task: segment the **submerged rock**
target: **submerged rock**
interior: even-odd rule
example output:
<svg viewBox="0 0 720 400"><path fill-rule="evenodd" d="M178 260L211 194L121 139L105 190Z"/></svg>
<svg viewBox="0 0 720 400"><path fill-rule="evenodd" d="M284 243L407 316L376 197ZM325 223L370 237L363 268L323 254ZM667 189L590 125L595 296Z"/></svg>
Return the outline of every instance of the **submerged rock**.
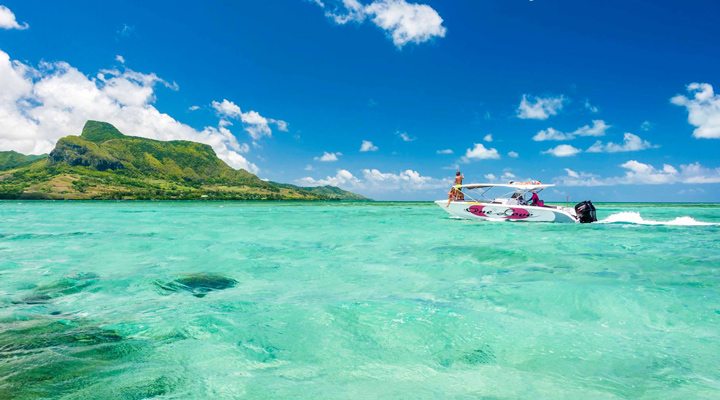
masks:
<svg viewBox="0 0 720 400"><path fill-rule="evenodd" d="M67 276L53 283L36 287L31 295L25 297L18 301L13 302L17 304L23 303L26 304L43 304L48 302L55 298L80 292L81 291L97 282L99 276L93 273L78 273L78 274Z"/></svg>
<svg viewBox="0 0 720 400"><path fill-rule="evenodd" d="M167 283L156 282L157 286L164 290L172 292L185 291L190 292L194 297L202 298L212 291L226 289L234 287L238 282L231 278L215 274L201 273L189 274Z"/></svg>
<svg viewBox="0 0 720 400"><path fill-rule="evenodd" d="M124 339L119 333L93 324L85 320L71 320L47 318L6 321L0 322L0 398L17 399L56 398L89 386L105 376L109 376L117 371L118 361L135 355L139 349L137 341Z"/></svg>

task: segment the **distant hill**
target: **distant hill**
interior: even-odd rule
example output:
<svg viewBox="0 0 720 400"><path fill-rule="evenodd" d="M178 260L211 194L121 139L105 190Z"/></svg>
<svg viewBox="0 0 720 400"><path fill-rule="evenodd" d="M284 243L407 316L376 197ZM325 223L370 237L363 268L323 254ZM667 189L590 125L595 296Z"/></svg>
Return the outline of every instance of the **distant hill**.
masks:
<svg viewBox="0 0 720 400"><path fill-rule="evenodd" d="M292 185L264 181L248 171L234 169L218 158L210 146L190 141L161 141L124 135L109 123L94 121L87 121L80 136L67 136L60 139L48 156L27 156L14 152L0 152L0 198L65 199L191 199L298 200L366 200L362 196L334 187L305 188Z"/></svg>
<svg viewBox="0 0 720 400"><path fill-rule="evenodd" d="M36 161L47 157L47 154L37 155L26 155L13 151L0 151L0 171L19 167L30 164Z"/></svg>

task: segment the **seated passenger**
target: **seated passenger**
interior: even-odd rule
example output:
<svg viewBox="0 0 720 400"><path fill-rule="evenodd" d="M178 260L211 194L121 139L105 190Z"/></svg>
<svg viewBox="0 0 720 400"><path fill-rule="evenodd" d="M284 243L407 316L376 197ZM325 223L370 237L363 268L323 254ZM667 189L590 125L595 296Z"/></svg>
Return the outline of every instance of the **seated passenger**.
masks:
<svg viewBox="0 0 720 400"><path fill-rule="evenodd" d="M516 204L520 205L524 205L525 203L525 201L521 192L515 192L517 193L512 193L514 194L510 197L515 201Z"/></svg>
<svg viewBox="0 0 720 400"><path fill-rule="evenodd" d="M540 200L538 194L535 192L532 193L531 201L530 205L532 206L543 207L544 205L544 201Z"/></svg>

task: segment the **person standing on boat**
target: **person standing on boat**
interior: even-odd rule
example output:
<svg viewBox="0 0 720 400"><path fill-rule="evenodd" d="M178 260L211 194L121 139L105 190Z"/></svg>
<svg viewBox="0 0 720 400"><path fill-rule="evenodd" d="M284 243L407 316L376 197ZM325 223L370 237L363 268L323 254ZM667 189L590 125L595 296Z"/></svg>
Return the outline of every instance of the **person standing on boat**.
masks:
<svg viewBox="0 0 720 400"><path fill-rule="evenodd" d="M454 184L450 190L448 194L448 202L446 206L447 208L451 202L451 201L456 200L460 200L460 201L464 200L464 195L462 191L461 187L464 177L460 171L457 171L456 174Z"/></svg>

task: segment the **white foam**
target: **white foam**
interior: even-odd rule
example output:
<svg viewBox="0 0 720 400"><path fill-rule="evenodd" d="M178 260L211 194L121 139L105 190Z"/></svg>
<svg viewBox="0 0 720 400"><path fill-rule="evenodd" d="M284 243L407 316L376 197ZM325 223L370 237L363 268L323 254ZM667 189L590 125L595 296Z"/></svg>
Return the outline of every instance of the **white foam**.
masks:
<svg viewBox="0 0 720 400"><path fill-rule="evenodd" d="M623 223L627 224L650 225L686 226L707 226L720 225L720 224L698 221L691 217L687 216L682 216L668 221L648 220L645 219L637 212L626 211L612 214L596 223Z"/></svg>

